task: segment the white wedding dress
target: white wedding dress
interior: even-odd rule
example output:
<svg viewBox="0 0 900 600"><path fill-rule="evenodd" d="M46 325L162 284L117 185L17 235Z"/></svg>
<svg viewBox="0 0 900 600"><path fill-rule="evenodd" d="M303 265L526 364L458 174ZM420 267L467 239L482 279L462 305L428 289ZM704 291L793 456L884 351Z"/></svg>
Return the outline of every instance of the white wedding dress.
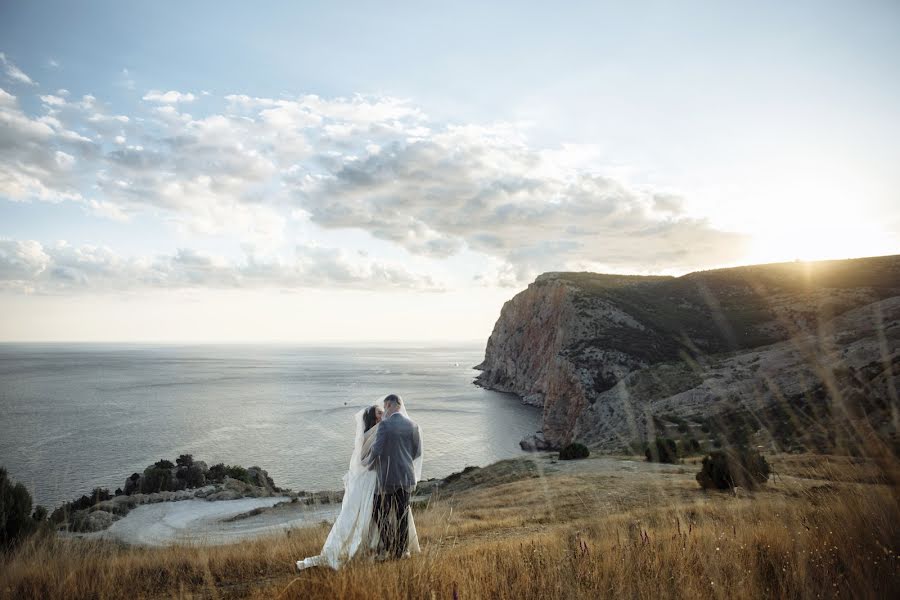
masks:
<svg viewBox="0 0 900 600"><path fill-rule="evenodd" d="M378 546L380 537L378 528L373 518L373 504L377 483L377 473L363 466L362 462L376 439L378 424L364 432L363 409L355 414L356 430L355 444L348 471L343 477L344 493L340 512L331 529L320 554L296 562L298 570L316 566L328 566L335 570L354 557L374 554ZM409 516L409 537L408 550L412 555L421 551L411 510ZM416 481L421 479L422 455L414 461ZM400 411L406 416L405 407Z"/></svg>

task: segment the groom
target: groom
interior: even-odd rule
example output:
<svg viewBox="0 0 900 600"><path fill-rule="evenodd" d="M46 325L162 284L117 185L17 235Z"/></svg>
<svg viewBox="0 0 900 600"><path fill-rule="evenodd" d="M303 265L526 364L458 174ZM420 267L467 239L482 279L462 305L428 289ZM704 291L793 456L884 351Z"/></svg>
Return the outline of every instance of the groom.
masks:
<svg viewBox="0 0 900 600"><path fill-rule="evenodd" d="M372 514L379 528L384 549L389 557L401 558L407 549L408 533L409 498L416 485L416 479L413 461L421 455L421 440L418 425L400 412L403 404L399 395L391 394L384 398L384 416L379 426L369 459L369 468L377 471L377 485Z"/></svg>

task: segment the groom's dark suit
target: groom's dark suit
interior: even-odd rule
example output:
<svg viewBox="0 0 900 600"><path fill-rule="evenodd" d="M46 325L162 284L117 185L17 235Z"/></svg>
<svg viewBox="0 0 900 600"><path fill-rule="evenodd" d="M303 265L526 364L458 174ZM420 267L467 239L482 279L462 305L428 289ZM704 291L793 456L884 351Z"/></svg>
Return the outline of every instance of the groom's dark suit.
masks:
<svg viewBox="0 0 900 600"><path fill-rule="evenodd" d="M375 520L380 530L382 543L389 555L400 558L407 549L409 496L416 486L416 480L413 461L421 455L421 440L418 426L411 420L399 413L395 413L380 423L370 455L369 461L370 467L376 470L378 483L373 510ZM392 525L390 518L392 513L396 520L396 525Z"/></svg>

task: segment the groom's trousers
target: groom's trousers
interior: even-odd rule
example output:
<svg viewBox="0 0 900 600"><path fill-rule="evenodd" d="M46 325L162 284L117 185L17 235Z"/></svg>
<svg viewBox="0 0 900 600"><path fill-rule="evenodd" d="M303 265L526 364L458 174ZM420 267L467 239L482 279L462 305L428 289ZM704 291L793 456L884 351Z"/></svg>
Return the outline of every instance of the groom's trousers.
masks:
<svg viewBox="0 0 900 600"><path fill-rule="evenodd" d="M407 548L408 540L409 492L401 488L394 491L375 494L373 510L373 515L379 529L382 546L389 555L396 558L401 558Z"/></svg>

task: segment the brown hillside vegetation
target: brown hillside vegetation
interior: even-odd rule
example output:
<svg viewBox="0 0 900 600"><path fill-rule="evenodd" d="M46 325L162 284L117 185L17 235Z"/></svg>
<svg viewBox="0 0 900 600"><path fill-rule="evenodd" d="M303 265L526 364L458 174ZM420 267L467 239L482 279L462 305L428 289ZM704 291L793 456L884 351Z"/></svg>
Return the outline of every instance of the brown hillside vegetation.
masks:
<svg viewBox="0 0 900 600"><path fill-rule="evenodd" d="M706 492L694 480L697 464L655 465L632 458L594 457L579 461L558 462L549 453L467 472L415 510L424 554L405 561L381 563L359 561L338 572L315 570L298 575L291 571L293 560L317 553L328 531L325 524L261 540L220 547L139 548L79 540L33 539L2 563L0 595L7 598L583 598L614 597L647 598L888 598L900 588L900 514L894 461L809 455L769 457L777 474L759 492Z"/></svg>

